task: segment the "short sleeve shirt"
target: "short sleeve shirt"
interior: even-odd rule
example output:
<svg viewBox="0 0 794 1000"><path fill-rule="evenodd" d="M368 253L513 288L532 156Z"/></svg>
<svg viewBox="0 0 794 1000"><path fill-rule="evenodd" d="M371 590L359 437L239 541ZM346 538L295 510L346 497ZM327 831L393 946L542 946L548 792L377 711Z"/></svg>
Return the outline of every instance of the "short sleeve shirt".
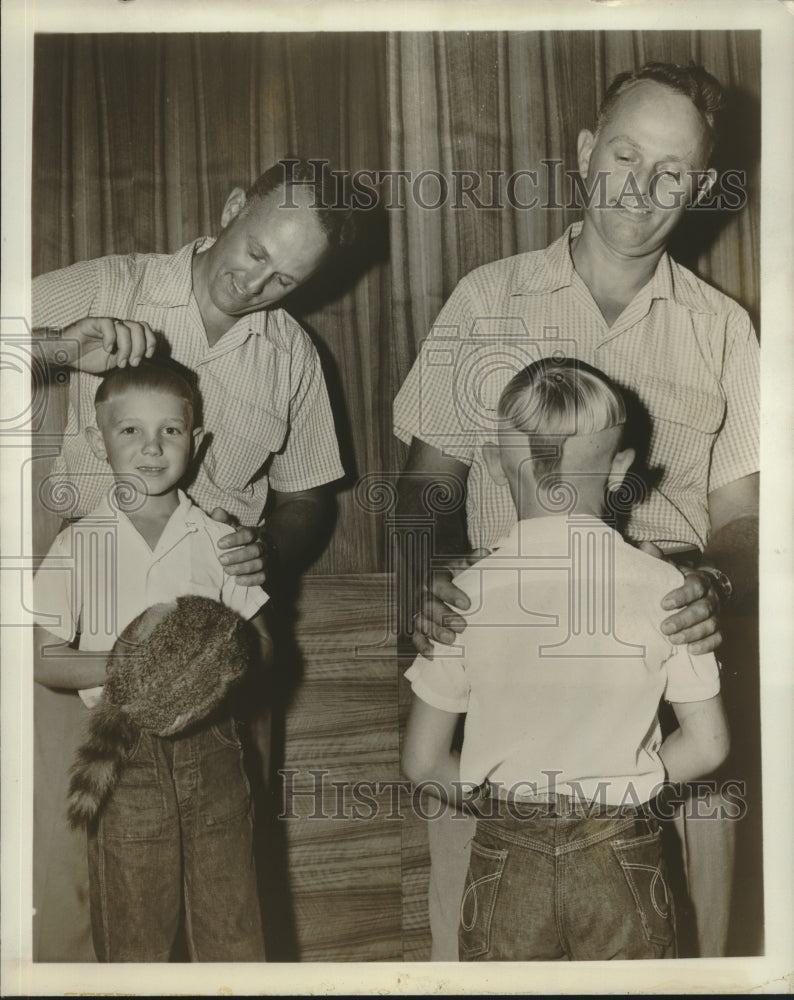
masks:
<svg viewBox="0 0 794 1000"><path fill-rule="evenodd" d="M673 645L660 629L662 596L680 584L681 574L674 566L640 552L599 520L558 515L518 522L491 554L455 579L471 601L466 628L456 645L430 661L418 657L406 674L417 696L439 710L467 714L460 768L460 779L478 786L486 779L523 792L557 791L602 799L609 804L648 800L665 775L658 752L661 740L657 714L661 697L675 703L708 700L720 691L718 668L713 654L692 657L683 646Z"/></svg>
<svg viewBox="0 0 794 1000"><path fill-rule="evenodd" d="M166 525L153 551L119 507L105 500L86 517L70 525L58 535L34 577L34 621L66 643L71 643L79 632L79 648L83 651L109 651L125 627L147 608L186 595L203 596L224 604L248 620L253 617L269 598L260 586L244 587L225 572L216 552L216 543L232 528L210 518L180 491L180 504Z"/></svg>
<svg viewBox="0 0 794 1000"><path fill-rule="evenodd" d="M186 486L195 502L206 510L221 506L246 525L260 523L269 487L286 492L297 492L332 481L343 475L333 419L318 354L303 328L282 309L271 309L243 316L212 348L208 345L202 320L192 289L192 254L208 249L214 240L204 238L188 245L174 255L142 254L107 256L36 277L33 283L33 326L62 328L85 316L106 316L145 321L167 341L173 358L196 373L201 401L200 421L207 435L207 447L193 481ZM75 371L71 377L69 414L61 452L53 468L54 481L67 480L73 485L77 503L70 516L83 516L98 504L114 483L106 466L96 459L85 441L84 428L94 422L93 400L100 377Z"/></svg>
<svg viewBox="0 0 794 1000"><path fill-rule="evenodd" d="M744 309L663 254L651 280L609 328L571 260L570 241L581 229L579 222L547 249L500 260L477 269L459 283L427 337L394 405L394 433L406 443L416 437L470 467L467 484L467 519L471 546L491 548L516 520L508 488L494 483L481 460L481 444L496 437L496 406L502 390L515 372L543 357L572 357L592 365L635 394L651 421L647 463L656 481L644 500L634 506L625 531L634 541L655 541L663 547L706 544L709 528L708 493L758 470L759 404L759 348L751 323Z"/></svg>

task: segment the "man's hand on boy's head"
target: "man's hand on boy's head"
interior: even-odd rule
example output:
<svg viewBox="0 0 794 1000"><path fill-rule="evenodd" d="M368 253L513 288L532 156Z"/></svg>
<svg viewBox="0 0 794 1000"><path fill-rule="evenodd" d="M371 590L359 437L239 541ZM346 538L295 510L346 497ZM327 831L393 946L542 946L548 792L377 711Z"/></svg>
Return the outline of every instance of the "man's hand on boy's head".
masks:
<svg viewBox="0 0 794 1000"><path fill-rule="evenodd" d="M100 374L114 367L137 366L144 357L151 357L156 349L156 337L147 323L133 320L123 320L104 317L87 317L77 321L64 329L61 339L67 354L66 364L78 370L94 374Z"/></svg>
<svg viewBox="0 0 794 1000"><path fill-rule="evenodd" d="M222 508L218 507L212 511L211 516L214 520L235 526L235 530L221 538L218 543L220 561L228 574L237 578L237 582L244 586L265 586L268 568L262 536L259 529L251 527L242 527L237 524L229 513Z"/></svg>
<svg viewBox="0 0 794 1000"><path fill-rule="evenodd" d="M467 626L465 619L454 611L454 606L466 611L471 605L466 594L452 582L452 577L489 554L488 549L478 549L463 557L449 560L447 567L433 571L429 586L424 588L417 601L419 608L413 616L414 630L412 636L412 642L418 653L428 658L432 657L434 640L446 645L452 645Z"/></svg>

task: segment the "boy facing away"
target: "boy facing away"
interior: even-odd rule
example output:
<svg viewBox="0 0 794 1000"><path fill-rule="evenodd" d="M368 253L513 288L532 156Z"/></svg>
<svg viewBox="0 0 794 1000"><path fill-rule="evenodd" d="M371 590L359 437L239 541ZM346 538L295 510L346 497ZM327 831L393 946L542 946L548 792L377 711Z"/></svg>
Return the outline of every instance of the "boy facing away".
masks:
<svg viewBox="0 0 794 1000"><path fill-rule="evenodd" d="M461 908L459 943L463 960L589 960L673 957L675 947L673 906L661 849L659 823L646 807L666 782L684 782L713 771L728 755L728 735L719 692L718 666L712 654L693 657L661 633L660 599L681 581L677 569L628 545L606 522L606 492L621 488L635 453L621 446L627 411L619 392L602 373L580 362L544 359L522 370L507 386L499 401L499 444L484 445L484 458L495 481L509 484L519 522L492 553L455 580L471 600L468 627L454 654L416 660L406 674L415 692L403 752L403 769L414 782L426 782L453 805L467 804L466 788L480 789L467 803L479 815ZM657 713L662 696L672 704L680 727L662 743ZM467 716L461 754L451 751L454 730L462 713Z"/></svg>
<svg viewBox="0 0 794 1000"><path fill-rule="evenodd" d="M190 383L170 364L144 360L138 367L115 368L105 376L95 395L96 427L85 428L93 453L111 467L114 483L106 499L90 514L59 534L36 575L35 680L46 686L76 690L89 710L98 703L112 645L128 624L152 605L172 602L181 595L197 595L221 602L252 623L258 637L259 656L263 664L271 657L271 643L260 612L268 597L261 588L241 586L223 572L215 544L230 528L209 518L179 489L202 431L194 425L195 399ZM117 786L87 836L92 935L98 958L103 961L169 961L184 906L187 946L195 961L263 961L265 957L253 856L251 796L234 719L225 711L185 735L163 740L144 730L128 753Z"/></svg>

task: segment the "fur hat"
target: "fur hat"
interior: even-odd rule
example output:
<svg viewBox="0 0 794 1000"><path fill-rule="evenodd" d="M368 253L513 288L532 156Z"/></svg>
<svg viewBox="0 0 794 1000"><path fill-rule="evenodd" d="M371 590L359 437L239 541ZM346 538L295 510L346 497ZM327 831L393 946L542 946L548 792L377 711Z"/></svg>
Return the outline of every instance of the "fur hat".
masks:
<svg viewBox="0 0 794 1000"><path fill-rule="evenodd" d="M172 737L201 722L221 706L232 686L241 679L254 654L250 627L238 614L219 602L198 596L181 596L173 603L152 605L127 626L116 641L108 661L106 681L99 704L91 713L88 736L77 752L72 769L67 812L70 825L74 828L93 822L117 782L126 756L142 729L160 737Z"/></svg>

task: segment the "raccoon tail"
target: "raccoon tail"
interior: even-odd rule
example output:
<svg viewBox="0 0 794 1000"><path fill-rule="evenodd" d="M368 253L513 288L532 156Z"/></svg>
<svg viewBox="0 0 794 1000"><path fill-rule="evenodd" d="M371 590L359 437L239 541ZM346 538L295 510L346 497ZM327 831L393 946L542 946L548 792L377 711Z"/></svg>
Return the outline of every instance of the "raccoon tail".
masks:
<svg viewBox="0 0 794 1000"><path fill-rule="evenodd" d="M86 739L77 751L72 767L67 806L67 818L70 826L75 829L88 825L96 819L103 805L115 787L123 766L125 756L135 740L137 731L118 707L102 700L92 712Z"/></svg>

